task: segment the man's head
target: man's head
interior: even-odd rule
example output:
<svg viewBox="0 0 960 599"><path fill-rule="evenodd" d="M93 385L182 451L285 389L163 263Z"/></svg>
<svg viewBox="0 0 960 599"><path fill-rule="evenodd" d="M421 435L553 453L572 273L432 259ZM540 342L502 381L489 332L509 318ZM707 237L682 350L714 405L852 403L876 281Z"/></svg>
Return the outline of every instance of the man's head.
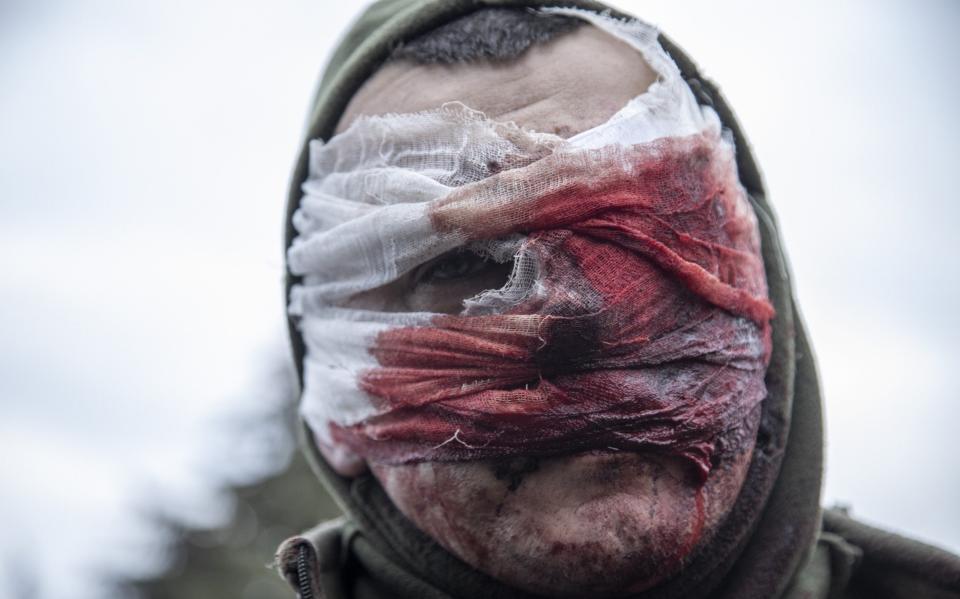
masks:
<svg viewBox="0 0 960 599"><path fill-rule="evenodd" d="M717 445L707 473L690 468L689 460L666 451L630 451L596 448L556 455L507 455L488 459L387 461L361 455L351 446L325 440L318 444L328 462L343 476L357 476L369 466L395 504L412 522L465 562L512 586L541 594L573 596L626 593L648 588L678 572L712 534L736 500L749 467L761 406L752 404L711 440ZM602 124L657 82L657 75L638 50L606 31L569 16L535 14L522 10L488 9L460 19L404 46L359 89L345 110L336 131L342 133L361 117L432 110L452 101L461 103L493 120L568 139ZM338 303L339 308L395 314L458 314L464 310L464 301L509 283L516 266L481 253L458 250L447 251L392 278L388 283L351 294ZM691 320L713 318L712 314L690 309ZM678 379L689 374L681 368L672 375ZM468 444L454 434L451 442Z"/></svg>

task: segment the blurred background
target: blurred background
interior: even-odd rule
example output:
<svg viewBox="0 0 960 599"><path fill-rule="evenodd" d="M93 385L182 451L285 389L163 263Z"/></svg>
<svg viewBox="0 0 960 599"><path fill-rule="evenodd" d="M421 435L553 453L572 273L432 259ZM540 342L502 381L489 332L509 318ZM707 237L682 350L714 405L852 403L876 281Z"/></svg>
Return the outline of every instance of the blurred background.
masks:
<svg viewBox="0 0 960 599"><path fill-rule="evenodd" d="M278 541L336 512L294 450L292 389L283 328L281 208L312 88L323 63L360 5L324 0L238 1L0 0L0 598L181 597L290 597L268 564ZM959 3L949 0L809 0L805 2L636 0L612 3L663 27L722 87L748 133L767 178L795 275L797 293L817 349L826 401L828 460L824 504L848 504L858 517L960 552L960 455L954 443L960 412L954 376L960 363L957 173L960 156Z"/></svg>

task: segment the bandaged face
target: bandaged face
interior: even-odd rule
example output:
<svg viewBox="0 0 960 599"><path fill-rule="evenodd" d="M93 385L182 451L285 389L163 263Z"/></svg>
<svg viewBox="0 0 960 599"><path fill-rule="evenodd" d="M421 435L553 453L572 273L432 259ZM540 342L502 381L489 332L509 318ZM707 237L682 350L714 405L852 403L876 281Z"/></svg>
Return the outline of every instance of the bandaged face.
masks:
<svg viewBox="0 0 960 599"><path fill-rule="evenodd" d="M526 590L550 594L615 593L646 589L679 570L722 520L739 491L752 449L770 346L770 317L755 217L737 177L733 147L712 109L700 107L650 27L572 11L594 23L507 64L450 68L392 64L378 72L352 100L335 138L311 143L310 172L294 223L299 234L289 252L290 269L304 278L293 290L290 304L306 343L302 412L327 460L343 475L358 475L368 464L401 511L442 545L478 569Z"/></svg>

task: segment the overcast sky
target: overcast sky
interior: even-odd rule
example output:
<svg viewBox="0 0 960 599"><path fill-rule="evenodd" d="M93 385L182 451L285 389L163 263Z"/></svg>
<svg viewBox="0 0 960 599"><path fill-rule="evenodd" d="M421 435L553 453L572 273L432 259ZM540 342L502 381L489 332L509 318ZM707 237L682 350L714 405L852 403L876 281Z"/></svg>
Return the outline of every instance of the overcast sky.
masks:
<svg viewBox="0 0 960 599"><path fill-rule="evenodd" d="M255 441L225 437L223 421L258 414L274 400L261 390L283 354L281 225L283 199L309 97L319 69L353 13L344 2L108 1L0 0L0 443L0 597L11 596L24 579L33 579L38 597L64 599L102 596L97 580L103 571L148 572L162 565L164 540L145 516L146 507L161 504L169 515L195 525L214 525L229 515L221 485L259 475L278 462ZM859 516L960 552L960 456L953 441L960 416L956 382L960 335L956 171L960 154L960 93L955 74L960 57L960 4L950 0L775 3L647 0L615 3L661 26L719 83L740 117L766 175L795 275L797 293L817 351L826 399L828 465L824 502L850 504Z"/></svg>

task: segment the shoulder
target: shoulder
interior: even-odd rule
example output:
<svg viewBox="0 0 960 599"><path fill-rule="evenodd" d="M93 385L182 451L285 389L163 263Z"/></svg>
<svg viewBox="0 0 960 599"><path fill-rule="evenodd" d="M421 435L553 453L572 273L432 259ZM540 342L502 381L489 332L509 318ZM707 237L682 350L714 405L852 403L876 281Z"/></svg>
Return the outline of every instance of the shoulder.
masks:
<svg viewBox="0 0 960 599"><path fill-rule="evenodd" d="M884 599L960 599L960 558L942 549L867 525L852 518L841 510L826 510L823 515L822 529L816 546L805 567L799 572L786 598L808 596L835 599L873 598Z"/></svg>

